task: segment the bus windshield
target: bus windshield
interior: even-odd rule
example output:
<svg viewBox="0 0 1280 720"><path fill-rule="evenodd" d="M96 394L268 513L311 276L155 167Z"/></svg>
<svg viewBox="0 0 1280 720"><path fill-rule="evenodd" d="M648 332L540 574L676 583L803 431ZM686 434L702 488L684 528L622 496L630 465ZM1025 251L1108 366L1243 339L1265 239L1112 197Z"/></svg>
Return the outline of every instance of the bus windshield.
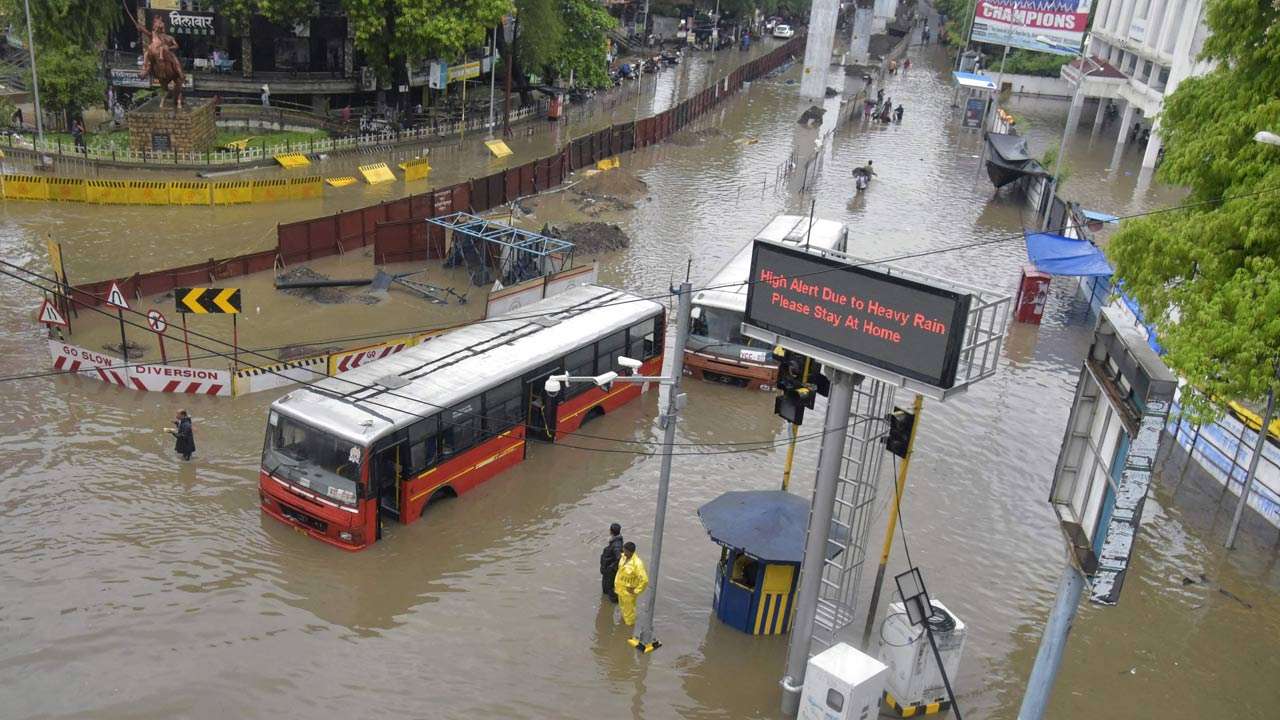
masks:
<svg viewBox="0 0 1280 720"><path fill-rule="evenodd" d="M709 343L701 349L712 350L716 345L725 346L732 345L754 347L760 343L742 335L740 329L744 316L742 312L706 306L697 306L694 310L694 316L691 329L691 335L704 339Z"/></svg>
<svg viewBox="0 0 1280 720"><path fill-rule="evenodd" d="M355 506L363 449L359 446L280 414L272 410L269 417L268 432L263 454L263 468L270 474L293 483L337 503L351 507Z"/></svg>

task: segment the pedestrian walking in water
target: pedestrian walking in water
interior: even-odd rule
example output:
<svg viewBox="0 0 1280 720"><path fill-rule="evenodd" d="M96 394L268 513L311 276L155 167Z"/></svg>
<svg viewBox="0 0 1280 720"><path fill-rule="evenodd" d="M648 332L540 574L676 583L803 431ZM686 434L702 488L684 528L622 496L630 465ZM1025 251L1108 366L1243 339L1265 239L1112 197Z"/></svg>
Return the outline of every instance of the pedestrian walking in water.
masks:
<svg viewBox="0 0 1280 720"><path fill-rule="evenodd" d="M899 104L896 108L894 112L895 120L897 123L901 123L903 117L904 111L903 105Z"/></svg>
<svg viewBox="0 0 1280 720"><path fill-rule="evenodd" d="M881 88L877 90L876 100L878 106L880 104L884 101L884 89Z"/></svg>
<svg viewBox="0 0 1280 720"><path fill-rule="evenodd" d="M626 542L623 547L623 556L617 571L615 582L615 591L618 596L623 622L628 626L634 626L636 617L636 606L639 596L647 587L649 581L644 564L636 553L636 545L632 542Z"/></svg>
<svg viewBox="0 0 1280 720"><path fill-rule="evenodd" d="M610 598L611 602L618 603L619 597L615 588L616 576L623 553L624 540L621 534L621 526L617 523L613 523L609 529L610 537L600 556L600 570L602 578L602 592Z"/></svg>
<svg viewBox="0 0 1280 720"><path fill-rule="evenodd" d="M179 410L174 421L175 429L167 430L175 436L175 451L181 456L184 461L189 461L195 450L192 422L186 410Z"/></svg>

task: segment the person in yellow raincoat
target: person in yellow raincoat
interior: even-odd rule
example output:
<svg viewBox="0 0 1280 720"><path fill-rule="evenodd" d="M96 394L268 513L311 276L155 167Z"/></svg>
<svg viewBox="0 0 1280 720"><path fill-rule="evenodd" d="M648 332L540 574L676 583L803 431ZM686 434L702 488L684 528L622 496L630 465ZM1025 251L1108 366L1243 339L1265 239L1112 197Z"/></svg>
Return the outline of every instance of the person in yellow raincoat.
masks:
<svg viewBox="0 0 1280 720"><path fill-rule="evenodd" d="M627 542L624 546L622 559L619 565L615 579L615 588L624 623L629 626L634 626L636 617L636 606L638 597L647 587L649 580L645 566L641 559L636 555L636 545L632 542Z"/></svg>

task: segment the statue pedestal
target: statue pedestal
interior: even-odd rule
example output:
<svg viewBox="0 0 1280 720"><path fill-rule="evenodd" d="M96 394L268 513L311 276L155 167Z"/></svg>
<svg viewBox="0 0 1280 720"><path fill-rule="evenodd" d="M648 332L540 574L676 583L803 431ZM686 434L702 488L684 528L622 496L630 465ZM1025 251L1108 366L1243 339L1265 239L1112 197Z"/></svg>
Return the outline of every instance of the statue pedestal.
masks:
<svg viewBox="0 0 1280 720"><path fill-rule="evenodd" d="M213 147L216 133L213 101L206 99L186 98L184 107L175 111L172 100L166 99L164 108L160 108L160 98L156 97L126 115L130 149L137 151L193 153L203 152Z"/></svg>

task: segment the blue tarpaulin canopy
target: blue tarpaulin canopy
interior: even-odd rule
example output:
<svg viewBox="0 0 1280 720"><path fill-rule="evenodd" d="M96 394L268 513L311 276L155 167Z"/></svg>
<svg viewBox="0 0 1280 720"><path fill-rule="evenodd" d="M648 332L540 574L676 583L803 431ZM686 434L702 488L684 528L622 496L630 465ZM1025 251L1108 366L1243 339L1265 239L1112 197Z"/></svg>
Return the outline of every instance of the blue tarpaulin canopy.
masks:
<svg viewBox="0 0 1280 720"><path fill-rule="evenodd" d="M953 77L956 83L961 87L972 88L987 90L995 90L995 83L989 76L966 72L953 72Z"/></svg>
<svg viewBox="0 0 1280 720"><path fill-rule="evenodd" d="M1054 275L1073 276L1111 276L1113 271L1100 249L1087 240L1080 240L1049 233L1025 233L1028 258L1039 271Z"/></svg>
<svg viewBox="0 0 1280 720"><path fill-rule="evenodd" d="M1100 223L1118 223L1119 219L1118 217L1110 214L1084 209L1083 213L1087 220Z"/></svg>

